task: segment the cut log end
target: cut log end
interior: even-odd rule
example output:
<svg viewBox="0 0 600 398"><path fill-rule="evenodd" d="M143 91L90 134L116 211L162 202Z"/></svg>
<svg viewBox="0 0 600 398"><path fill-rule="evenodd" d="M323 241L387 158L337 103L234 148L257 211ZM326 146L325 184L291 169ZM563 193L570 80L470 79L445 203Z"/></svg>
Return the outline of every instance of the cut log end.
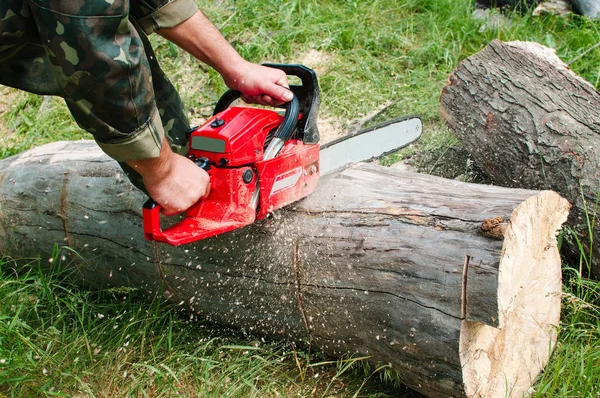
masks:
<svg viewBox="0 0 600 398"><path fill-rule="evenodd" d="M516 208L505 231L501 261L499 267L498 295L499 327L493 327L483 323L464 320L461 327L460 352L466 395L470 397L519 397L525 394L547 362L557 337L556 328L559 324L561 295L561 259L557 248L556 233L567 218L570 204L554 192L544 191L537 196L531 197Z"/></svg>

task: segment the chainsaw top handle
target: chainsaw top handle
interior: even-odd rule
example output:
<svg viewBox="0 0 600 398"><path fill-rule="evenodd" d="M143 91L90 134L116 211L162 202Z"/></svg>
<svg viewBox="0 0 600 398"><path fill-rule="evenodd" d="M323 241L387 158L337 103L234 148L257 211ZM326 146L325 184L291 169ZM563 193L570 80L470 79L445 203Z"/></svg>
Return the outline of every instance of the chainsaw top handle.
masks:
<svg viewBox="0 0 600 398"><path fill-rule="evenodd" d="M275 136L285 142L291 138L295 130L298 123L299 111L299 103L297 97L294 95L293 99L285 104L286 111L283 119L279 127ZM228 108L235 100L239 99L242 95L240 91L230 89L223 94L216 105L214 115L218 114Z"/></svg>
<svg viewBox="0 0 600 398"><path fill-rule="evenodd" d="M298 113L294 124L295 126L297 120L297 132L296 136L306 144L316 144L320 139L317 124L318 112L320 104L320 91L316 74L312 69L300 64L275 64L265 63L264 66L279 69L285 72L287 76L295 76L300 78L302 85L290 85L290 89L295 95L301 116L298 121ZM215 115L225 110L235 101L241 97L241 92L234 90L227 90L218 101L212 114ZM297 105L291 104L292 101L285 104L286 110L286 118L289 114L290 118L295 113L295 109L289 109L290 105L293 107ZM278 133L278 137L283 139L282 135L285 135L284 127L287 128L286 123L291 123L284 120ZM283 140L291 139L291 135Z"/></svg>

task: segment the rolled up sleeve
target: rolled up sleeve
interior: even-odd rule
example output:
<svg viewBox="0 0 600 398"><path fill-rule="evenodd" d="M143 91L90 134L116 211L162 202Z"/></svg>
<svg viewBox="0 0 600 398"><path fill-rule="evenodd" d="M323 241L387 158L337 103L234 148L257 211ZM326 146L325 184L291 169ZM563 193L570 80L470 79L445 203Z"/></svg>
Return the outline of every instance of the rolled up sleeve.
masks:
<svg viewBox="0 0 600 398"><path fill-rule="evenodd" d="M192 17L198 10L196 3L192 0L157 0L135 1L132 0L130 4L130 14L131 18L142 31L148 35L160 29L174 27Z"/></svg>
<svg viewBox="0 0 600 398"><path fill-rule="evenodd" d="M103 142L97 139L96 141L100 148L109 156L117 161L121 162L146 159L158 157L161 149L164 132L161 120L157 110L152 115L148 122L139 129L131 133L124 138L107 142Z"/></svg>

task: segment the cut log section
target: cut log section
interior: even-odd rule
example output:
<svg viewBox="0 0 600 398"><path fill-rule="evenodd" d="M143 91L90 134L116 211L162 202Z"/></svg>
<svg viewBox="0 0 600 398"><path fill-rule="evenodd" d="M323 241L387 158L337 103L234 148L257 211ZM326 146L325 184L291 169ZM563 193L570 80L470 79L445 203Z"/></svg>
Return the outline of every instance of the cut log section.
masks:
<svg viewBox="0 0 600 398"><path fill-rule="evenodd" d="M496 185L529 189L548 189L559 193L573 205L568 224L580 235L580 242L590 256L589 272L596 278L600 277L600 246L590 238L590 229L595 237L600 236L600 223L591 224L597 217L597 204L600 193L600 95L592 85L576 75L555 55L555 51L535 43L493 41L482 51L464 60L451 75L441 94L442 116L461 141L476 163ZM576 244L570 246L573 254L580 255Z"/></svg>
<svg viewBox="0 0 600 398"><path fill-rule="evenodd" d="M477 185L368 164L358 165L322 179L316 192L305 200L249 227L180 248L143 240L140 213L145 197L124 179L116 163L105 156L92 141L55 143L0 161L0 223L2 252L15 258L38 257L48 259L54 245L71 247L63 252L77 270L82 282L92 288L127 286L163 294L209 320L279 339L308 342L333 356L356 354L369 356L374 363L389 364L405 384L429 397L521 397L547 362L555 342L560 313L561 289L561 261L557 248L556 233L568 215L569 204L556 193Z"/></svg>

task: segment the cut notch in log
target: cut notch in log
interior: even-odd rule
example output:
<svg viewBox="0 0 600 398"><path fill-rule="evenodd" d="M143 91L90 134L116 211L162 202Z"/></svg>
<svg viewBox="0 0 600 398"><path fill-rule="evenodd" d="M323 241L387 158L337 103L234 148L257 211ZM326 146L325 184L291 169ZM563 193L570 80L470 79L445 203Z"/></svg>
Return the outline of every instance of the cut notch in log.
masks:
<svg viewBox="0 0 600 398"><path fill-rule="evenodd" d="M49 256L53 244L64 245L65 237L80 257L76 258L83 282L93 288L129 286L155 293L169 292L170 299L209 320L281 339L307 340L334 357L351 353L369 356L373 362L390 364L406 385L430 397L516 397L525 392L546 362L556 337L555 330L560 309L560 260L556 246L556 231L568 215L568 203L554 193L471 184L365 164L323 178L315 194L259 224L190 246L175 247L144 241L139 210L145 198L124 179L117 165L100 152L91 141L50 144L0 162L0 226L6 233L1 250L12 257ZM470 256L467 273L463 273L466 256Z"/></svg>

